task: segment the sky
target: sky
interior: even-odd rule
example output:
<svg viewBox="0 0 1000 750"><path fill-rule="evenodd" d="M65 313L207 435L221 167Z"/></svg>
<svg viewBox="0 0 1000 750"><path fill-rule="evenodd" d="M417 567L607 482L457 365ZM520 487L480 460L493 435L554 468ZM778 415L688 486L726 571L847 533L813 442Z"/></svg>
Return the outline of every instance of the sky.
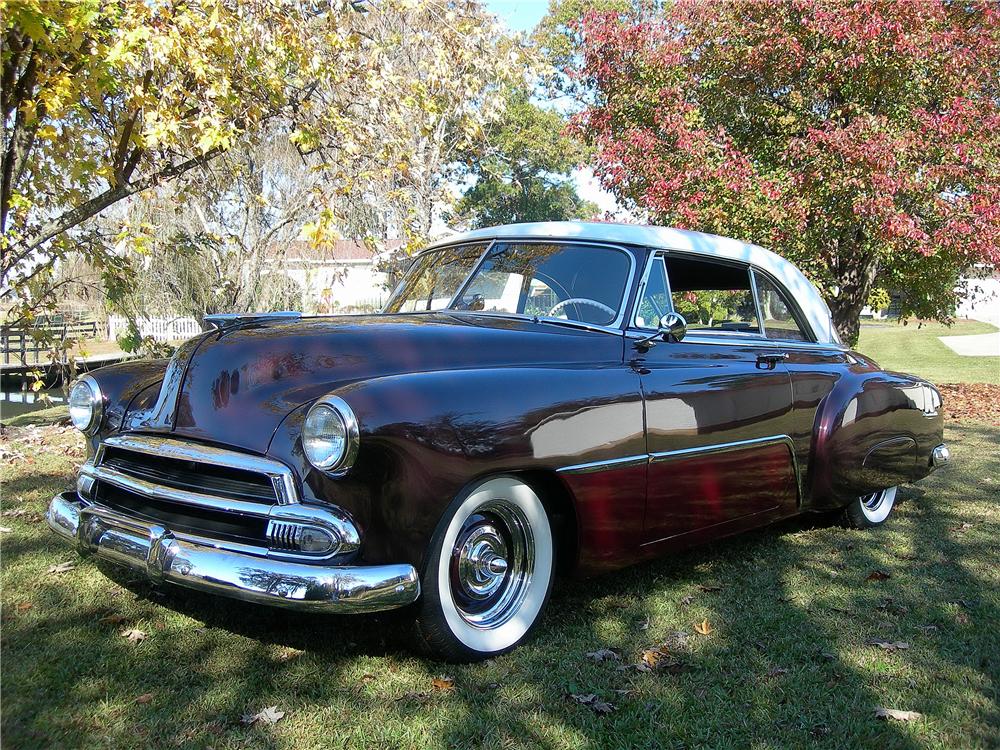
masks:
<svg viewBox="0 0 1000 750"><path fill-rule="evenodd" d="M548 8L548 0L485 0L485 5L488 10L499 17L513 31L530 31L546 13Z"/></svg>
<svg viewBox="0 0 1000 750"><path fill-rule="evenodd" d="M548 0L485 0L484 4L489 11L497 16L512 32L530 32L548 11ZM602 212L617 212L617 204L613 196L602 189L590 169L577 169L572 174L573 182L580 196L598 205Z"/></svg>

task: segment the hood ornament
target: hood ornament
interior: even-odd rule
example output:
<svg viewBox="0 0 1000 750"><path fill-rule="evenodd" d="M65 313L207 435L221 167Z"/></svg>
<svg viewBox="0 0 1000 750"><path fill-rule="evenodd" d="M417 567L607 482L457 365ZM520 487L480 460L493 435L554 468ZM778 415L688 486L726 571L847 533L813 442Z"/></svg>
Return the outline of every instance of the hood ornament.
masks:
<svg viewBox="0 0 1000 750"><path fill-rule="evenodd" d="M241 324L264 322L289 322L298 320L302 318L302 313L298 311L279 311L277 312L240 313L222 313L205 315L203 319L207 325L216 330L224 330Z"/></svg>

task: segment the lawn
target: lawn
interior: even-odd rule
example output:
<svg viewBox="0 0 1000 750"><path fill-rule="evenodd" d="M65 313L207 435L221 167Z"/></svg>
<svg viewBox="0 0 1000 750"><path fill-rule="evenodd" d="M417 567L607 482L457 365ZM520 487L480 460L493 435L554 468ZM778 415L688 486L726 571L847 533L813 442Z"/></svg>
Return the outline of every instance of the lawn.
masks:
<svg viewBox="0 0 1000 750"><path fill-rule="evenodd" d="M875 359L885 369L916 374L935 383L983 383L1000 384L1000 357L972 357L958 355L937 338L941 336L956 336L988 333L996 331L996 327L984 322L961 320L949 327L939 323L920 323L910 320L907 326L893 321L863 322L857 350Z"/></svg>
<svg viewBox="0 0 1000 750"><path fill-rule="evenodd" d="M397 617L309 617L171 590L161 593L108 566L106 578L92 560L81 560L47 530L41 515L51 494L67 485L82 454L79 436L65 428L14 427L2 444L2 724L4 747L212 747L216 748L445 747L573 748L666 747L986 748L1000 746L1000 570L996 564L1000 534L1000 429L970 424L947 427L954 463L918 485L906 488L893 522L877 532L852 532L818 519L799 520L599 579L560 583L535 640L510 655L480 665L457 666L431 662L412 654L405 624ZM876 720L876 706L919 712L924 718L907 722ZM272 705L285 714L277 723L247 725L240 719ZM637 671L644 650L665 645L660 670ZM569 698L592 694L615 709L605 714ZM586 654L608 648L620 657L597 663ZM873 639L897 645L889 650L870 643Z"/></svg>

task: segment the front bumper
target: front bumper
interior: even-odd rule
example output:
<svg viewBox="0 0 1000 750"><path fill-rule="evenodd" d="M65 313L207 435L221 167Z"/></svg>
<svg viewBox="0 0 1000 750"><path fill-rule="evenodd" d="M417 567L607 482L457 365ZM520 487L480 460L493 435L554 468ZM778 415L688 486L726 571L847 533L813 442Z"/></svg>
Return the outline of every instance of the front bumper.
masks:
<svg viewBox="0 0 1000 750"><path fill-rule="evenodd" d="M267 558L216 548L209 540L178 536L159 525L145 522L100 505L85 503L73 491L54 496L46 514L47 523L56 533L77 545L81 554L89 554L142 571L155 583L170 583L210 593L284 608L314 612L355 613L385 610L404 606L416 600L421 590L415 568L407 564L367 566L343 566L315 565Z"/></svg>

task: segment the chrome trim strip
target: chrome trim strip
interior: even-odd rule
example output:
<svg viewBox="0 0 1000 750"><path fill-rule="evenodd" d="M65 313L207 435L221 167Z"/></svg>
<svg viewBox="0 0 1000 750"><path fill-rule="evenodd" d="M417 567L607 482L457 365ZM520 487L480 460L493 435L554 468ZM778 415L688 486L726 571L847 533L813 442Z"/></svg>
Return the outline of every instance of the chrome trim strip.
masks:
<svg viewBox="0 0 1000 750"><path fill-rule="evenodd" d="M343 613L373 612L405 606L416 600L420 593L419 575L410 564L391 564L368 566L327 566L272 559L251 554L225 550L178 535L163 527L126 516L103 506L83 504L72 492L53 497L46 514L47 523L60 537L76 544L81 554L91 554L145 573L153 582L162 582L247 601L301 611Z"/></svg>
<svg viewBox="0 0 1000 750"><path fill-rule="evenodd" d="M101 447L109 446L156 456L211 464L268 475L273 483L278 503L283 505L300 502L298 492L291 469L278 461L268 458L175 439L153 436L128 434L110 437L104 440ZM96 463L100 465L104 450L99 450Z"/></svg>
<svg viewBox="0 0 1000 750"><path fill-rule="evenodd" d="M754 267L752 265L748 267L748 272L752 296L758 321L758 334L765 339L767 338L763 323L762 309L760 304Z"/></svg>
<svg viewBox="0 0 1000 750"><path fill-rule="evenodd" d="M557 469L557 473L576 474L594 473L611 469L625 468L646 463L653 464L679 458L728 452L759 446L775 444L783 444L789 449L799 503L803 497L802 486L802 477L800 472L793 439L787 435L775 435L765 437L689 448L635 455L562 467Z"/></svg>
<svg viewBox="0 0 1000 750"><path fill-rule="evenodd" d="M795 462L794 442L789 435L775 435L764 437L674 450L650 453L650 463L656 463L677 458L700 454L711 454L729 452L751 447L782 443L788 447ZM799 473L796 466L796 475Z"/></svg>
<svg viewBox="0 0 1000 750"><path fill-rule="evenodd" d="M564 467L557 469L557 473L578 474L594 473L609 469L624 468L647 463L649 459L649 454L638 454L632 456L578 464Z"/></svg>

